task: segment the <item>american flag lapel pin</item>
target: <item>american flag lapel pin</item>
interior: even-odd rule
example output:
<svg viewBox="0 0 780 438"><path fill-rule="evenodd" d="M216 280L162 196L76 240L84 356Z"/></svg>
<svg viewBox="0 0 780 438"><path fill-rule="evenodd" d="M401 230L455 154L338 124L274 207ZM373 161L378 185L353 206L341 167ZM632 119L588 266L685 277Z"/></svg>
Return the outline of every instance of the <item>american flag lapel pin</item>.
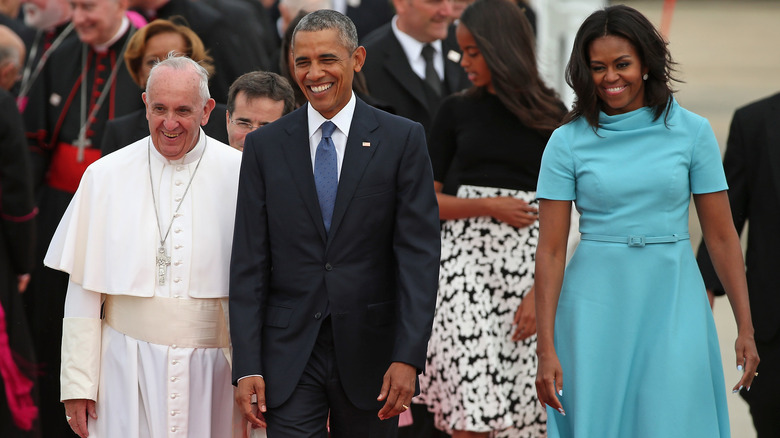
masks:
<svg viewBox="0 0 780 438"><path fill-rule="evenodd" d="M371 145L371 143L367 141L363 141L362 144L363 147L370 147Z"/></svg>

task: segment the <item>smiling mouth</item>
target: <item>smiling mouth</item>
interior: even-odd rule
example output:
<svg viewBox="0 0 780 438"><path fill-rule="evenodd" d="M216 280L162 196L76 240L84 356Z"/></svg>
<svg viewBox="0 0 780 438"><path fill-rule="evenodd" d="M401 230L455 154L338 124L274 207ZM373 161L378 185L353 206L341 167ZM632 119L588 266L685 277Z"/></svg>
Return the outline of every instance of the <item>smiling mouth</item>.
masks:
<svg viewBox="0 0 780 438"><path fill-rule="evenodd" d="M609 94L617 94L624 90L627 86L624 85L624 86L617 87L605 88L605 91Z"/></svg>
<svg viewBox="0 0 780 438"><path fill-rule="evenodd" d="M333 84L331 83L327 83L329 84L325 84L313 86L309 86L309 87L312 91L316 93L320 93L325 91L329 89Z"/></svg>
<svg viewBox="0 0 780 438"><path fill-rule="evenodd" d="M181 134L171 133L167 133L163 132L162 134L166 137L169 138L174 139L172 138L176 138Z"/></svg>

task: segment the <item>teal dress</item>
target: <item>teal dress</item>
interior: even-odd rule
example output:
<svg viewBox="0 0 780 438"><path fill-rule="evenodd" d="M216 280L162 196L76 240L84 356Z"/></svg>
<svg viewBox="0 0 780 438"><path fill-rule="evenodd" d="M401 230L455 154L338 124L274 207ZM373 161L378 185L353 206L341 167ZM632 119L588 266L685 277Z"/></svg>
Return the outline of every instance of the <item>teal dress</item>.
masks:
<svg viewBox="0 0 780 438"><path fill-rule="evenodd" d="M701 276L687 235L690 195L727 190L717 141L707 120L688 111L673 101L665 124L663 115L656 121L649 107L614 116L600 115L601 128L595 133L582 117L556 130L545 148L536 197L553 200L572 200L581 215L580 228L583 238L566 269L555 320L555 346L563 371L563 394L560 398L566 417L548 407L548 437L649 438L713 438L729 436L726 390L716 330Z"/></svg>

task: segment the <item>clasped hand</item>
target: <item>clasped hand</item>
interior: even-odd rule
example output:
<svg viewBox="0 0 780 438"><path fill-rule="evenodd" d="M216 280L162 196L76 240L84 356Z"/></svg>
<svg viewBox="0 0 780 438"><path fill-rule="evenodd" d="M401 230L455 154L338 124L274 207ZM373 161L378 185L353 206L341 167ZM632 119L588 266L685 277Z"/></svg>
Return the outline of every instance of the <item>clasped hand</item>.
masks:
<svg viewBox="0 0 780 438"><path fill-rule="evenodd" d="M502 197L489 198L490 206L491 216L497 220L508 224L517 228L527 227L533 224L537 219L538 210L530 205L524 200L511 197L502 196Z"/></svg>

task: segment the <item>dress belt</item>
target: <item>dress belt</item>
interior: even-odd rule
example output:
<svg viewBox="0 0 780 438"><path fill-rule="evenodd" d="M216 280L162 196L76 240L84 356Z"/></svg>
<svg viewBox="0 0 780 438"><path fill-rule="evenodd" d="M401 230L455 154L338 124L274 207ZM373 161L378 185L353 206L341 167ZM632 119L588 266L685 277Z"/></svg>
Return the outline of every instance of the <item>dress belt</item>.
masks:
<svg viewBox="0 0 780 438"><path fill-rule="evenodd" d="M581 236L581 240L585 240L626 244L630 247L643 247L647 244L672 243L684 240L688 240L690 237L689 233L678 233L666 236L654 236L636 235L620 236L598 235L600 234L583 233Z"/></svg>

